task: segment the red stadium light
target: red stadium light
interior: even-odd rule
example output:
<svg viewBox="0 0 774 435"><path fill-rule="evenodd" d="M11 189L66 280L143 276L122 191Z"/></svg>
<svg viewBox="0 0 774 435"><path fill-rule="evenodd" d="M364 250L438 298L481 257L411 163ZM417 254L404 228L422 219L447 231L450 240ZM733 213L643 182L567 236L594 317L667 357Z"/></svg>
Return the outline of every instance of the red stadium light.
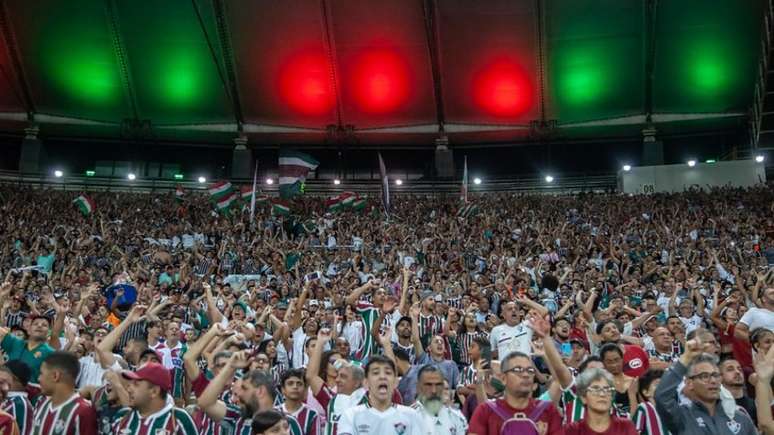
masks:
<svg viewBox="0 0 774 435"><path fill-rule="evenodd" d="M353 96L356 103L362 111L369 113L383 113L393 111L397 109L406 102L409 96L409 68L405 60L393 51L385 50L362 53L356 60L352 76Z"/></svg>
<svg viewBox="0 0 774 435"><path fill-rule="evenodd" d="M518 63L506 58L497 58L482 68L475 74L472 85L473 98L477 105L490 114L498 116L517 116L523 114L533 107L534 101L534 94L533 85L527 73Z"/></svg>
<svg viewBox="0 0 774 435"><path fill-rule="evenodd" d="M280 67L279 76L279 86L280 94L290 108L301 114L308 115L322 115L332 110L335 103L332 87L332 79L330 65L326 56L322 53L302 52L292 56Z"/></svg>

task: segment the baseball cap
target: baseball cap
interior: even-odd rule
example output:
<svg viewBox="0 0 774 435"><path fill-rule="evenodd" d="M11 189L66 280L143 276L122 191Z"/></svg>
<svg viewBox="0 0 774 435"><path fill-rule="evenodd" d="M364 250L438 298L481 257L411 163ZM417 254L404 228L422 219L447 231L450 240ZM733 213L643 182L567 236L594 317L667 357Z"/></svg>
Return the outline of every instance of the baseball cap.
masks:
<svg viewBox="0 0 774 435"><path fill-rule="evenodd" d="M148 363L135 372L127 371L122 372L122 376L126 379L133 380L144 380L158 386L167 393L171 388L171 382L169 370L160 364L156 363Z"/></svg>
<svg viewBox="0 0 774 435"><path fill-rule="evenodd" d="M637 377L641 376L649 370L649 359L647 354L640 346L634 345L624 345L624 354L623 358L624 362L623 372L628 376L633 377Z"/></svg>

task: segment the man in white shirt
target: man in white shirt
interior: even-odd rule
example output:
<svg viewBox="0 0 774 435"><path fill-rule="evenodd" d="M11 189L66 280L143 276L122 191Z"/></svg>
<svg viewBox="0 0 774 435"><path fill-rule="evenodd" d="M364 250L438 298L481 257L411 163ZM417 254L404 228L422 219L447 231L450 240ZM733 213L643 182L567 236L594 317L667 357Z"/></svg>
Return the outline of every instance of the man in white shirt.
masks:
<svg viewBox="0 0 774 435"><path fill-rule="evenodd" d="M532 354L531 342L532 340L532 329L528 326L528 322L524 321L520 322L518 314L516 302L510 301L502 305L501 314L505 322L493 328L490 337L490 344L493 351L493 357L502 358L512 352L517 351L530 355ZM520 302L526 305L530 308L530 313L542 318L549 313L547 309L524 296L519 298Z"/></svg>
<svg viewBox="0 0 774 435"><path fill-rule="evenodd" d="M419 370L417 388L417 400L411 407L418 411L424 422L428 435L439 434L461 435L466 434L468 425L466 419L460 412L445 405L443 396L445 388L443 375L437 367L430 365L426 365Z"/></svg>
<svg viewBox="0 0 774 435"><path fill-rule="evenodd" d="M397 383L397 374L395 365L393 361L383 356L372 356L365 369L368 389L368 402L348 409L342 415L338 425L338 435L383 434L424 435L431 433L425 426L423 419L416 410L402 405L396 405L392 403L392 396Z"/></svg>
<svg viewBox="0 0 774 435"><path fill-rule="evenodd" d="M735 334L736 338L748 341L750 332L760 328L763 328L774 331L774 287L769 286L763 291L760 298L760 308L751 308L744 314L735 327Z"/></svg>

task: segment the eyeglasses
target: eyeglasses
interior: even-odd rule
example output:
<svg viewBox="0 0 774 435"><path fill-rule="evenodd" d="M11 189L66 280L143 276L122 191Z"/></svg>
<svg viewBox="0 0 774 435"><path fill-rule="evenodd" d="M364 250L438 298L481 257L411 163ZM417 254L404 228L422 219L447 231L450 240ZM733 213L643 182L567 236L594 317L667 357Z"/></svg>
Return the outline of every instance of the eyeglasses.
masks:
<svg viewBox="0 0 774 435"><path fill-rule="evenodd" d="M704 372L706 373L702 373L694 375L688 378L692 380L697 379L702 382L707 382L711 379L715 381L719 381L721 378L721 374L718 372Z"/></svg>
<svg viewBox="0 0 774 435"><path fill-rule="evenodd" d="M507 370L503 372L506 373L513 373L517 375L520 375L525 373L530 375L534 375L536 372L535 368L531 367L518 367L518 366Z"/></svg>
<svg viewBox="0 0 774 435"><path fill-rule="evenodd" d="M259 363L267 363L269 362L268 359L264 358L257 358L255 361Z"/></svg>
<svg viewBox="0 0 774 435"><path fill-rule="evenodd" d="M615 391L616 390L612 387L601 387L593 386L595 387L590 387L587 389L587 393L590 394L597 396L605 396L612 395Z"/></svg>

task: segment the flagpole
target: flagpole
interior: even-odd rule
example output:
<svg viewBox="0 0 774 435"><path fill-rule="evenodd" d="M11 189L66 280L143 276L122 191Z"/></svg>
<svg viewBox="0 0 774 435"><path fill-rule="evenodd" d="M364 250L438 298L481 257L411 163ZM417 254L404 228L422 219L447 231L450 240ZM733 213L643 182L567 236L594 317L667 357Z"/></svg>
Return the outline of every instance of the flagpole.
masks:
<svg viewBox="0 0 774 435"><path fill-rule="evenodd" d="M254 226L254 220L255 204L256 196L257 178L258 164L259 162L256 158L255 164L254 175L252 189L250 209L250 220L251 228L255 227Z"/></svg>
<svg viewBox="0 0 774 435"><path fill-rule="evenodd" d="M467 156L465 156L464 159L464 170L462 184L462 190L463 202L466 203L468 202L468 175L467 160Z"/></svg>

